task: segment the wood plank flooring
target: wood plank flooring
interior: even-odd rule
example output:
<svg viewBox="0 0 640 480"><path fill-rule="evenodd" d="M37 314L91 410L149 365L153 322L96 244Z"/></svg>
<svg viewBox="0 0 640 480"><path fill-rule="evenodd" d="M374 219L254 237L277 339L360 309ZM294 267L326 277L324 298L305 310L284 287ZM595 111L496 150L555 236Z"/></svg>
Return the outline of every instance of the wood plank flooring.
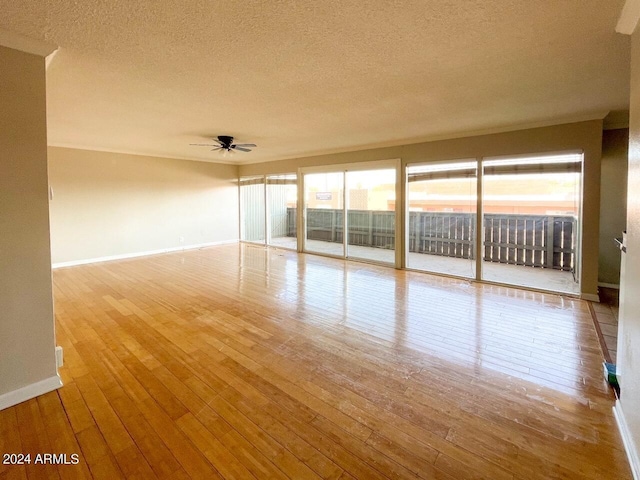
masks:
<svg viewBox="0 0 640 480"><path fill-rule="evenodd" d="M247 245L228 245L198 250L55 270L54 279L57 339L65 354L62 389L0 412L0 453L77 453L79 465L0 465L0 479L99 478L416 479L489 479L493 480L580 479L628 479L632 478L611 411L613 398L602 378L602 354L585 301L445 278Z"/></svg>

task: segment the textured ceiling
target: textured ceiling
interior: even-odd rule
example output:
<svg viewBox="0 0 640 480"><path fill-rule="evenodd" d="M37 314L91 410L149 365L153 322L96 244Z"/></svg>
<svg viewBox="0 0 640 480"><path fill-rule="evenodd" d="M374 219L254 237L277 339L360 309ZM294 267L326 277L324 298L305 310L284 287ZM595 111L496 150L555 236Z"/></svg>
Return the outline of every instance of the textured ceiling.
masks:
<svg viewBox="0 0 640 480"><path fill-rule="evenodd" d="M253 162L458 136L474 132L507 130L519 125L539 125L602 116L609 110L627 110L629 94L629 38L614 31L624 0L387 0L383 1L267 0L258 1L156 0L0 0L0 28L61 46L47 71L49 143L54 145L214 161ZM253 152L225 158L207 148L188 146L219 134L235 135L237 141L259 144Z"/></svg>

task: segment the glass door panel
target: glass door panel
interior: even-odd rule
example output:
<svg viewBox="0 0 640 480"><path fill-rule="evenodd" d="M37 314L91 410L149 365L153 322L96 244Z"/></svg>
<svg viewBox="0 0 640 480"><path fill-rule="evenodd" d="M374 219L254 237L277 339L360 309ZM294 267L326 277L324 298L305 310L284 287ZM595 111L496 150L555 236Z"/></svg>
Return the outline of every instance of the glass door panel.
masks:
<svg viewBox="0 0 640 480"><path fill-rule="evenodd" d="M241 240L250 242L265 243L266 238L265 225L265 190L264 177L243 178L240 181L240 205L241 227Z"/></svg>
<svg viewBox="0 0 640 480"><path fill-rule="evenodd" d="M577 267L579 263L579 213L581 198L582 154L503 159L490 159L483 162L483 255L482 278L486 280L565 293L579 293L579 287Z"/></svg>
<svg viewBox="0 0 640 480"><path fill-rule="evenodd" d="M296 225L297 223L297 178L295 174L289 175L267 176L268 217L269 235L268 244L274 246L295 249L297 249Z"/></svg>
<svg viewBox="0 0 640 480"><path fill-rule="evenodd" d="M347 257L370 260L391 264L395 263L395 218L396 200L395 195L396 173L395 169L381 169L365 171L350 171L346 172L347 194L347 228L348 234Z"/></svg>
<svg viewBox="0 0 640 480"><path fill-rule="evenodd" d="M407 166L407 184L408 224L407 228L408 248L406 255L407 268L431 272L474 278L476 274L476 223L477 201L477 162L474 160L411 166Z"/></svg>
<svg viewBox="0 0 640 480"><path fill-rule="evenodd" d="M343 240L344 222L343 210L344 206L344 172L333 172L331 173L311 173L304 176L305 193L306 225L304 251L340 256L344 256Z"/></svg>

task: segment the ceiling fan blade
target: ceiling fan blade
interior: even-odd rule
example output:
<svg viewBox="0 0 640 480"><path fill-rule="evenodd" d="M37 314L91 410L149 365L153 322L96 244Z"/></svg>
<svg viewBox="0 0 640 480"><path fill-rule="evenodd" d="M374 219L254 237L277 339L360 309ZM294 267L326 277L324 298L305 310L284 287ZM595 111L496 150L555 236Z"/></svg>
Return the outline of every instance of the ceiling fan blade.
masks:
<svg viewBox="0 0 640 480"><path fill-rule="evenodd" d="M235 144L235 147L257 147L257 145L248 143L250 144Z"/></svg>
<svg viewBox="0 0 640 480"><path fill-rule="evenodd" d="M215 146L217 145L211 144L191 144L189 145L196 146Z"/></svg>
<svg viewBox="0 0 640 480"><path fill-rule="evenodd" d="M233 148L232 149L245 152L251 152L251 150L246 148L240 147L236 145L235 145L231 147Z"/></svg>
<svg viewBox="0 0 640 480"><path fill-rule="evenodd" d="M212 151L223 150L224 148L220 146L214 146L216 147L210 150Z"/></svg>

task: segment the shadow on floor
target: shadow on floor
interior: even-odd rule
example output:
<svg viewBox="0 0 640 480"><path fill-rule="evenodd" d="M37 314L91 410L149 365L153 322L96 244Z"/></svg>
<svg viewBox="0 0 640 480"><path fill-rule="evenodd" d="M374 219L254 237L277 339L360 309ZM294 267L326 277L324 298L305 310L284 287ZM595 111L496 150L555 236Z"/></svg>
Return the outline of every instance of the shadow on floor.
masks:
<svg viewBox="0 0 640 480"><path fill-rule="evenodd" d="M605 359L609 362L615 364L617 359L617 338L618 324L619 302L619 290L611 288L601 287L599 289L600 303L592 303L593 311L597 324L599 337L601 335L601 344L603 348Z"/></svg>

